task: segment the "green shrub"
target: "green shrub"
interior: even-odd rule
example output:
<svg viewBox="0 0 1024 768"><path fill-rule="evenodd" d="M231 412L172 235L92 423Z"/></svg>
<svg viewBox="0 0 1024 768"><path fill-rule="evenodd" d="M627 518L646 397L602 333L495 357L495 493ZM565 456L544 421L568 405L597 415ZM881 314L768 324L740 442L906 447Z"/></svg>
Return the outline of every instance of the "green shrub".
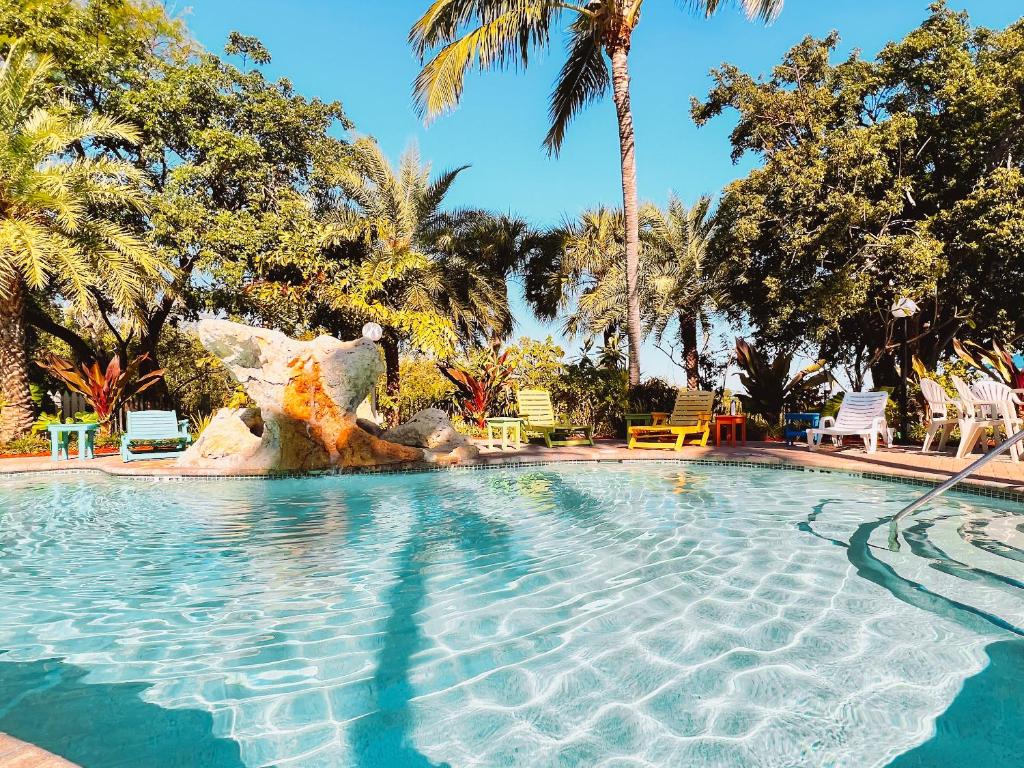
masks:
<svg viewBox="0 0 1024 768"><path fill-rule="evenodd" d="M631 391L628 385L628 373L622 369L597 366L585 359L566 367L565 373L553 383L552 394L556 409L574 422L595 424L595 435L603 437L617 437L622 435L625 427L624 414L630 412L672 411L677 389L662 379L653 377L642 382Z"/></svg>
<svg viewBox="0 0 1024 768"><path fill-rule="evenodd" d="M548 336L544 342L522 336L515 345L510 345L507 349L509 363L513 368L512 379L517 389L528 388L538 388L552 390L559 378L565 374L564 350L552 341L552 337Z"/></svg>
<svg viewBox="0 0 1024 768"><path fill-rule="evenodd" d="M781 440L783 435L783 425L776 423L769 423L767 419L761 414L747 414L747 439L752 441L775 440Z"/></svg>
<svg viewBox="0 0 1024 768"><path fill-rule="evenodd" d="M31 434L0 445L0 455L11 455L50 452L50 442L47 437L33 434Z"/></svg>
<svg viewBox="0 0 1024 768"><path fill-rule="evenodd" d="M596 436L613 436L621 432L623 423L622 414L626 412L628 401L627 390L628 378L625 370L596 367L587 360L567 366L564 376L557 378L552 388L552 398L557 410L572 422L594 424Z"/></svg>
<svg viewBox="0 0 1024 768"><path fill-rule="evenodd" d="M99 418L96 413L79 411L74 414L73 417L62 420L57 414L52 414L44 412L39 414L31 429L31 435L40 435L46 431L49 425L57 423L72 424L76 423L83 424L94 424L99 423Z"/></svg>
<svg viewBox="0 0 1024 768"><path fill-rule="evenodd" d="M629 412L648 413L655 411L672 412L678 388L658 377L652 377L640 382L638 386L630 390L627 402Z"/></svg>
<svg viewBox="0 0 1024 768"><path fill-rule="evenodd" d="M512 367L508 360L508 352L499 353L495 347L475 356L468 362L451 367L444 367L441 372L456 386L455 401L460 413L469 421L475 423L478 428L484 429L486 418L503 412L507 406L511 391L511 381Z"/></svg>
<svg viewBox="0 0 1024 768"><path fill-rule="evenodd" d="M400 361L400 390L398 400L399 423L403 423L418 411L432 407L439 408L450 413L454 410L452 400L456 390L454 384L442 374L436 360L425 356L403 356ZM385 411L390 404L384 387L385 383L382 379L377 385L378 409Z"/></svg>

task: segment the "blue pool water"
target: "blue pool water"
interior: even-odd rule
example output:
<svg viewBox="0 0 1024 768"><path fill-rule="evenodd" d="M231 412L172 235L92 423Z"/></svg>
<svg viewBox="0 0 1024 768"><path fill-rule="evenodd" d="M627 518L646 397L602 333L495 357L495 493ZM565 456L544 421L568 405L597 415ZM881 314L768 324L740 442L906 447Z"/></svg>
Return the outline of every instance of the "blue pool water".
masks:
<svg viewBox="0 0 1024 768"><path fill-rule="evenodd" d="M901 552L886 550L884 519L920 494L921 488L833 474L690 464L595 464L418 474L295 479L158 482L84 475L0 480L0 729L93 768L120 766L352 766L356 768L500 766L893 766L1012 766L1024 761L1024 643L1024 515L1012 504L953 494L911 522Z"/></svg>

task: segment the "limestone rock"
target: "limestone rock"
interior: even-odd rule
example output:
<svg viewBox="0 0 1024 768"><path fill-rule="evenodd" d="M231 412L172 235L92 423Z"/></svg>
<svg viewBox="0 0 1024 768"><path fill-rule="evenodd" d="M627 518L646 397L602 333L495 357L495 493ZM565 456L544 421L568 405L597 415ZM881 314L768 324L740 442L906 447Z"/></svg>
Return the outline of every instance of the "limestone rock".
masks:
<svg viewBox="0 0 1024 768"><path fill-rule="evenodd" d="M375 345L367 339L345 342L326 335L310 341L294 340L279 332L221 320L202 320L198 325L199 339L209 351L220 359L257 405L257 413L217 412L217 427L208 440L202 439L214 424L177 461L182 466L260 471L298 471L342 467L375 465L423 459L423 451L411 447L390 443L364 431L357 423L356 410L383 372L383 363Z"/></svg>
<svg viewBox="0 0 1024 768"><path fill-rule="evenodd" d="M378 423L372 420L360 417L357 417L357 425L366 432L377 437L381 436L384 430Z"/></svg>
<svg viewBox="0 0 1024 768"><path fill-rule="evenodd" d="M424 448L437 453L447 453L464 446L472 446L472 442L468 437L457 431L448 416L438 408L427 408L416 413L406 423L386 431L382 435L383 439L404 445Z"/></svg>
<svg viewBox="0 0 1024 768"><path fill-rule="evenodd" d="M281 433L279 424L272 422L268 425L263 419L260 410L255 408L235 409L221 408L193 445L178 460L178 466L194 468L217 468L243 471L262 472L277 469L280 463L281 449ZM326 465L328 458L325 449L303 433L292 437L298 439L302 445L289 448L290 455L303 454L302 465Z"/></svg>
<svg viewBox="0 0 1024 768"><path fill-rule="evenodd" d="M250 461L260 450L262 446L261 435L256 433L242 416L242 411L255 409L235 409L223 408L218 410L188 452L190 461L183 461L187 456L179 457L179 465L194 466L194 462L208 459Z"/></svg>
<svg viewBox="0 0 1024 768"><path fill-rule="evenodd" d="M471 460L480 456L480 448L472 443L455 448L449 455L449 458L456 463L467 460Z"/></svg>

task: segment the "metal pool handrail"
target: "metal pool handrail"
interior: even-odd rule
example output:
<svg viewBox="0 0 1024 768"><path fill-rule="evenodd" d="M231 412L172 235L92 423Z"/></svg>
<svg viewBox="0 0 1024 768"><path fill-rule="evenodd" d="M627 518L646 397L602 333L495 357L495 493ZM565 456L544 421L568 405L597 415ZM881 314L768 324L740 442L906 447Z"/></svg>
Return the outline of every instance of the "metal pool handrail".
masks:
<svg viewBox="0 0 1024 768"><path fill-rule="evenodd" d="M917 511L926 504L941 495L984 466L1019 443L1024 442L1024 429L1011 436L1002 443L972 463L963 470L934 488L903 509L894 516L890 524L888 543L890 551L899 551L898 532L898 525L901 520Z"/></svg>

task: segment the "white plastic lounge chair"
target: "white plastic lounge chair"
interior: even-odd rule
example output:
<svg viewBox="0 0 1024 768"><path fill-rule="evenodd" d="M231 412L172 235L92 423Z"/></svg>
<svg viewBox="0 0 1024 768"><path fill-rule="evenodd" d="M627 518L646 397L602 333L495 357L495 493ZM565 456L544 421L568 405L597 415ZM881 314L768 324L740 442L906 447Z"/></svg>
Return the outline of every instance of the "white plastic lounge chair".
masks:
<svg viewBox="0 0 1024 768"><path fill-rule="evenodd" d="M1011 388L1000 382L989 380L977 382L970 390L980 403L982 407L989 410L989 416L993 421L997 429L1001 427L1007 438L1024 428L1024 420L1019 416L1018 407L1022 402ZM1021 457L1020 446L1014 446L1011 450L1011 460L1018 463Z"/></svg>
<svg viewBox="0 0 1024 768"><path fill-rule="evenodd" d="M807 430L808 447L812 451L816 450L824 436L831 436L835 444L839 445L843 436L860 436L864 441L867 453L874 453L877 449L879 434L883 437L887 445L891 448L891 440L885 416L885 409L888 398L887 392L850 392L845 395L836 418L826 417L821 421L821 427Z"/></svg>
<svg viewBox="0 0 1024 768"><path fill-rule="evenodd" d="M949 437L953 429L958 424L958 420L949 414L949 406L956 407L957 401L950 399L940 384L932 379L923 378L919 381L922 393L927 403L928 412L927 417L926 433L921 452L928 452L936 434L941 433L938 449L939 453L944 451Z"/></svg>
<svg viewBox="0 0 1024 768"><path fill-rule="evenodd" d="M957 405L960 415L958 421L961 437L957 453L957 458L964 458L972 453L976 446L986 433L987 429L998 427L999 422L991 416L990 408L982 406L969 385L957 376L950 376L957 391L959 400Z"/></svg>

